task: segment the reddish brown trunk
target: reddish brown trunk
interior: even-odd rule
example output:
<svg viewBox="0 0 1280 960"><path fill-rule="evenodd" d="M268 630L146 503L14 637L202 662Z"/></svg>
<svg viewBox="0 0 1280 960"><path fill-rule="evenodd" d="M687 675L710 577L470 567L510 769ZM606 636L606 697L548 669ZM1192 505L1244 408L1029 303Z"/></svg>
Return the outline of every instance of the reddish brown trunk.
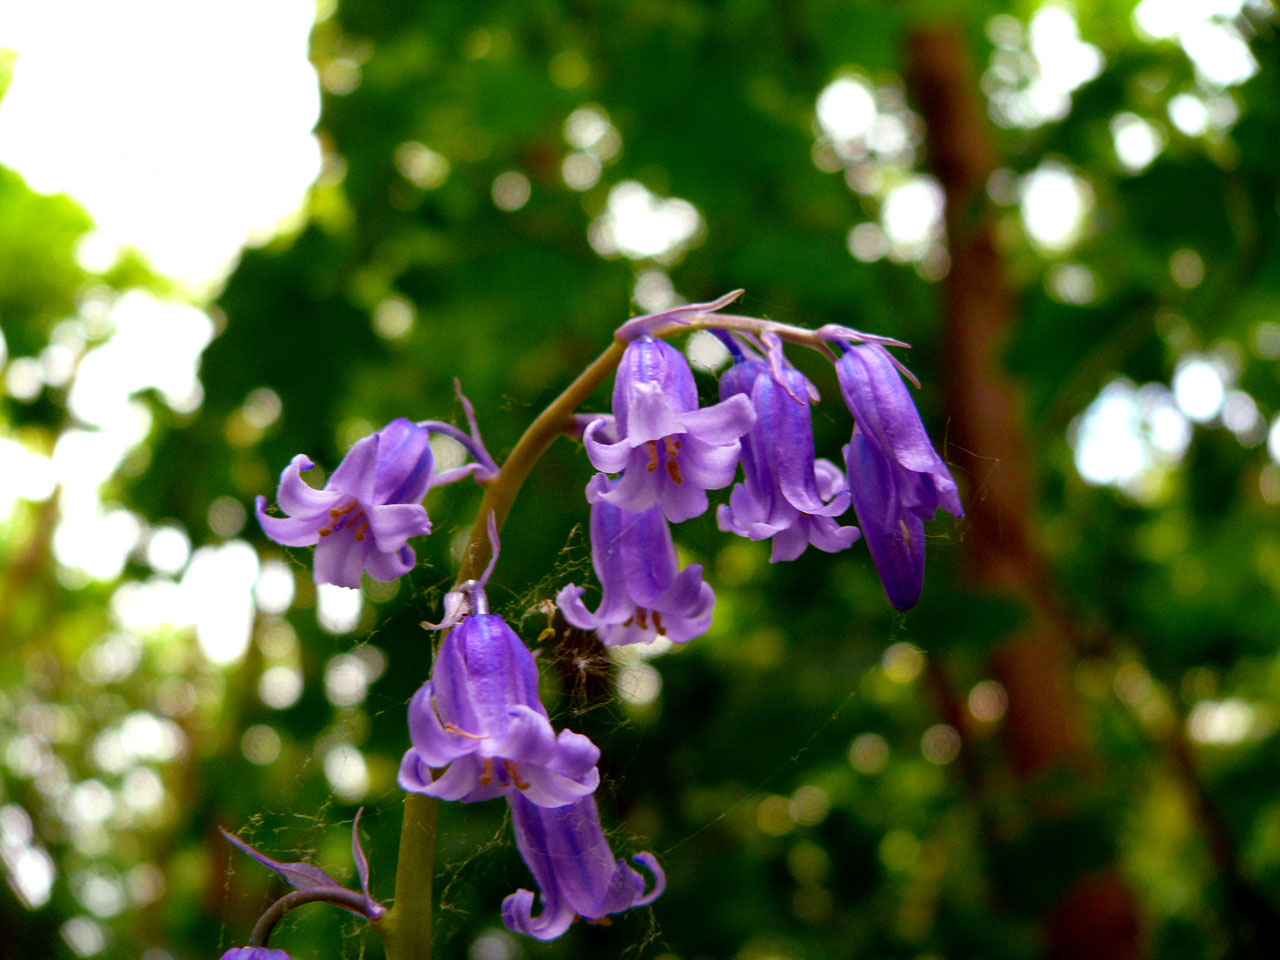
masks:
<svg viewBox="0 0 1280 960"><path fill-rule="evenodd" d="M1016 771L1027 783L1057 769L1087 776L1097 767L1071 678L1073 662L1069 625L1033 538L1035 473L1029 452L1020 393L1003 365L1004 347L1017 312L993 238L984 185L998 163L966 39L958 24L920 28L907 37L908 88L927 125L926 142L932 168L945 190L950 271L943 287L943 326L950 419L948 452L960 475L968 478L968 566L974 587L1016 598L1029 608L1031 626L1001 642L992 657L991 668L1010 696L1004 741ZM1044 921L1047 960L1134 960L1142 954L1137 905L1128 884L1116 869L1103 869L1075 878ZM1073 797L1056 793L1031 814L1042 820L1072 816Z"/></svg>

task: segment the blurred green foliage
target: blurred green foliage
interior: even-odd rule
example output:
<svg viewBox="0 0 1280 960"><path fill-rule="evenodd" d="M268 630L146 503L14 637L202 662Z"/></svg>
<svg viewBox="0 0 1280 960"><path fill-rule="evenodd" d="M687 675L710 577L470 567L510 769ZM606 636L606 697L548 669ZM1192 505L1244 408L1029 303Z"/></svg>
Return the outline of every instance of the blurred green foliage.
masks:
<svg viewBox="0 0 1280 960"><path fill-rule="evenodd" d="M375 896L390 898L400 818L395 772L406 743L405 703L429 672L433 621L479 495L460 486L432 494L433 536L417 545L421 566L397 586L368 585L358 626L338 635L320 628L306 551L282 551L242 517L297 451L331 470L352 440L394 417L462 419L452 380L460 377L493 453L500 454L665 277L689 301L744 287L741 311L810 326L837 322L907 340L932 435L946 438L938 318L942 247L851 258L850 229L880 222L891 189L930 169L902 75L903 36L940 16L963 18L993 111L1038 76L1025 28L1037 5L697 2L436 4L344 0L315 25L311 54L326 88L320 130L326 161L301 228L245 255L213 306L217 331L200 364L203 403L184 413L148 391L149 432L105 482L103 497L150 529L176 524L197 547L245 538L264 562L282 559L297 589L288 611L256 614L250 648L226 666L211 661L187 627L135 626L122 611L138 587L182 578L148 561L144 534L118 577L87 578L54 559L60 500L20 500L0 526L0 797L6 870L44 850L55 872L47 903L0 897L0 939L14 957L72 956L85 922L104 935L100 956L196 960L241 943L280 884L216 837L220 824L282 859L307 856L351 880L348 825L360 804ZM1036 523L1064 596L1097 641L1071 670L1100 759L1096 783L1039 783L1018 777L975 691L992 694L989 651L1023 622L1023 611L965 585L965 522L932 524L924 602L904 618L888 608L864 550L769 566L766 545L732 541L707 514L676 531L685 559L703 563L720 599L711 634L652 662L663 684L653 703L629 704L613 688L627 670L579 637L558 636L539 656L555 722L590 735L603 747L601 807L617 851L654 850L670 878L664 898L607 926L577 925L558 943L517 942L500 931L500 898L530 882L497 804L441 807L438 957L638 956L671 958L1026 958L1040 950L1042 917L1083 872L1117 862L1138 894L1149 953L1164 960L1232 956L1238 908L1170 751L1171 731L1191 728L1195 768L1220 809L1245 877L1264 903L1280 901L1280 655L1279 471L1262 442L1280 403L1280 165L1280 48L1262 6L1249 3L1230 28L1247 39L1257 74L1229 87L1206 82L1177 41L1139 37L1128 1L1076 4L1080 34L1103 58L1099 73L1070 93L1064 115L996 129L1002 167L991 187L1000 246L1017 285L1020 317L1007 362L1025 397L1042 498ZM9 361L40 356L79 317L77 357L98 349L113 331L94 317L134 286L172 294L135 259L104 277L86 274L73 254L90 221L65 198L33 195L15 174L0 170L0 315ZM1186 455L1155 463L1125 491L1082 481L1072 460L1083 411L1114 378L1168 385L1185 359L1205 355L1256 405L1254 426L1194 425ZM509 519L490 600L534 644L556 588L591 579L582 491L591 471L578 445L562 440L535 473ZM696 207L701 225L685 247L654 257L599 253L612 190L628 180ZM1048 162L1075 173L1092 198L1080 236L1061 251L1033 244L1019 214L1019 184ZM901 134L897 148L837 145L814 122L817 97L840 75L856 77ZM380 956L380 944L347 915L310 906L282 924L275 941L298 958ZM0 434L46 455L75 423L64 384L0 400ZM797 356L826 398L814 421L820 451L834 456L850 429L829 367ZM959 761L939 763L920 743L945 718L943 686L971 720ZM1116 158L1116 115L1144 119L1162 144L1152 163L1130 171ZM359 750L368 780L343 796L327 771L340 744ZM277 709L258 695L270 670L301 678L300 696ZM1036 795L1065 789L1083 796L1073 817L1042 818ZM1170 120L1176 97L1193 97L1210 118L1192 135ZM360 695L333 694L335 663L373 679ZM596 140L566 141L570 116L595 123ZM960 477L967 498L984 497L984 476Z"/></svg>

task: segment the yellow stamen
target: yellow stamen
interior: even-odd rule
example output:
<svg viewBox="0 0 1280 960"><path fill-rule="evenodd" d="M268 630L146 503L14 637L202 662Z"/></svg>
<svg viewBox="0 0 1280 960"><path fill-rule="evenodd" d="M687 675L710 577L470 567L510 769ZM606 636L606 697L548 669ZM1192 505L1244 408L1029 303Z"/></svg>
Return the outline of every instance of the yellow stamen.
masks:
<svg viewBox="0 0 1280 960"><path fill-rule="evenodd" d="M492 782L493 774L493 763L492 758L486 758L483 762L482 772L478 778L480 783L487 786Z"/></svg>
<svg viewBox="0 0 1280 960"><path fill-rule="evenodd" d="M647 472L653 472L657 469L659 457L656 440L650 440L647 444L650 456L649 462L646 468Z"/></svg>

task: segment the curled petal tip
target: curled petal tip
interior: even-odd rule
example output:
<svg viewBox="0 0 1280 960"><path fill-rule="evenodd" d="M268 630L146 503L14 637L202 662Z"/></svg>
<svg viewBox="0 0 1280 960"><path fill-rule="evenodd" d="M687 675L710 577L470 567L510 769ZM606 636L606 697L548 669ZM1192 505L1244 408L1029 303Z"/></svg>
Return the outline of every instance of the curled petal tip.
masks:
<svg viewBox="0 0 1280 960"><path fill-rule="evenodd" d="M654 877L653 887L636 901L637 906L649 905L665 892L666 882L665 872L661 867L655 857L650 852L642 852L631 857L635 862L647 868Z"/></svg>

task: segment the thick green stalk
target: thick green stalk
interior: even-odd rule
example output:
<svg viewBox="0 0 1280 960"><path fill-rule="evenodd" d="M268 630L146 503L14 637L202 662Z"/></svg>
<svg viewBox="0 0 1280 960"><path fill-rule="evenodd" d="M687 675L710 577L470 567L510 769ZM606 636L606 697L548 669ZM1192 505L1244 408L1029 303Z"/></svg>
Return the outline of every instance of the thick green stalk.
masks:
<svg viewBox="0 0 1280 960"><path fill-rule="evenodd" d="M457 575L457 585L479 575L492 555L488 537L488 517L492 513L499 530L528 473L557 437L571 428L573 413L618 365L626 344L614 342L547 407L525 431L495 477L489 481ZM438 800L424 795L407 793L397 867L395 897L392 909L373 925L383 938L389 960L430 960L432 952L432 886Z"/></svg>

